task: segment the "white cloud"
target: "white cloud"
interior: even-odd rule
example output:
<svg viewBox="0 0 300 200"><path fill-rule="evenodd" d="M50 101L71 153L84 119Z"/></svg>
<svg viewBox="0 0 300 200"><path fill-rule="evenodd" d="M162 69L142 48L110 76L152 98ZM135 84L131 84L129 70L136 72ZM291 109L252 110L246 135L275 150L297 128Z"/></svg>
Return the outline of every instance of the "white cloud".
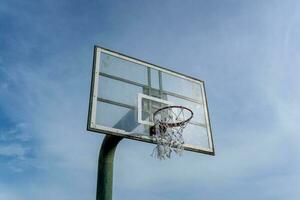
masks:
<svg viewBox="0 0 300 200"><path fill-rule="evenodd" d="M2 128L0 128L0 141L3 142L24 142L28 141L32 138L32 134L29 133L29 131L27 131L28 127L28 124L21 122L13 126Z"/></svg>
<svg viewBox="0 0 300 200"><path fill-rule="evenodd" d="M22 198L20 198L13 192L9 192L8 193L9 189L4 187L3 186L2 184L0 191L0 199L3 200L22 200Z"/></svg>
<svg viewBox="0 0 300 200"><path fill-rule="evenodd" d="M25 148L18 144L9 144L11 145L0 146L0 157L1 155L4 156L15 156L19 158L20 159L22 159L24 156L26 152L26 148Z"/></svg>

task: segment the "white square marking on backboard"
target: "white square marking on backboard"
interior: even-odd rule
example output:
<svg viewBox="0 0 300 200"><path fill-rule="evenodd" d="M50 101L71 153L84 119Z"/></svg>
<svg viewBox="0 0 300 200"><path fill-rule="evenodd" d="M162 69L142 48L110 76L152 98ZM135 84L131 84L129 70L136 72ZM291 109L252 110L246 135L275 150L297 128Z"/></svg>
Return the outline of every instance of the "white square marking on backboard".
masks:
<svg viewBox="0 0 300 200"><path fill-rule="evenodd" d="M142 99L146 99L157 102L165 104L170 106L175 104L168 101L161 99L157 98L147 95L139 93L138 96L138 123L152 126L155 124L153 122L149 121L142 120L142 111L143 113Z"/></svg>

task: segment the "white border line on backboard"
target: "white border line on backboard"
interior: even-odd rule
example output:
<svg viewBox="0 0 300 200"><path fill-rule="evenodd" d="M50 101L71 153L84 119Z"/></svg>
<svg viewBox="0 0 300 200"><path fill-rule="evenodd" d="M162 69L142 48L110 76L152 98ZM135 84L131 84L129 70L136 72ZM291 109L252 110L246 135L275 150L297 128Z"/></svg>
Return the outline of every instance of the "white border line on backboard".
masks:
<svg viewBox="0 0 300 200"><path fill-rule="evenodd" d="M201 83L203 86L203 82L199 80L196 80L188 77L182 76L184 75L177 74L174 72L166 70L162 68L157 67L153 65L151 65L147 63L124 56L117 53L112 52L105 49L101 49L101 52L103 52L114 56L131 62L141 65L158 70L159 71L165 72L165 73L173 75L181 78L187 80L198 83Z"/></svg>
<svg viewBox="0 0 300 200"><path fill-rule="evenodd" d="M99 74L100 68L99 70L100 64L101 49L97 48L96 51L96 55L95 70L93 75L94 77L94 88L92 100L92 104L91 119L91 127L96 128L96 120L97 104L98 90Z"/></svg>

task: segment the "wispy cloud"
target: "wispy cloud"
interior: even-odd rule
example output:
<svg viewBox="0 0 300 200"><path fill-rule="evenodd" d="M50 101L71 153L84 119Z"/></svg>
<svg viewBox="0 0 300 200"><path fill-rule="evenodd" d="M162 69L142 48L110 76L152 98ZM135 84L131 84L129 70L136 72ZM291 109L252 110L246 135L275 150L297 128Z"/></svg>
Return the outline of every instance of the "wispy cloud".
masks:
<svg viewBox="0 0 300 200"><path fill-rule="evenodd" d="M27 150L20 145L16 144L12 144L10 145L0 146L0 156L17 157L19 159L23 159L26 152L26 151Z"/></svg>

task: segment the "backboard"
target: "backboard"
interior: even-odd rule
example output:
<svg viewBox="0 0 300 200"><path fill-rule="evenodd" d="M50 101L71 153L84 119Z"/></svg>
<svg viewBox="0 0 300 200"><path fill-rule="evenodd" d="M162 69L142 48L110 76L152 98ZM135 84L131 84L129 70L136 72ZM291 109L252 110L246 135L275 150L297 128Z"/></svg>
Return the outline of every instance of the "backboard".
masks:
<svg viewBox="0 0 300 200"><path fill-rule="evenodd" d="M204 85L203 81L181 74L153 64L112 51L95 45L94 52L93 69L92 74L90 98L87 128L90 131L107 134L120 136L126 138L152 143L154 143L150 134L150 127L153 126L153 113L161 107L175 105L184 106L192 110L194 114L192 119L184 130L183 136L185 143L183 149L206 154L214 155L214 149L211 128Z"/></svg>

